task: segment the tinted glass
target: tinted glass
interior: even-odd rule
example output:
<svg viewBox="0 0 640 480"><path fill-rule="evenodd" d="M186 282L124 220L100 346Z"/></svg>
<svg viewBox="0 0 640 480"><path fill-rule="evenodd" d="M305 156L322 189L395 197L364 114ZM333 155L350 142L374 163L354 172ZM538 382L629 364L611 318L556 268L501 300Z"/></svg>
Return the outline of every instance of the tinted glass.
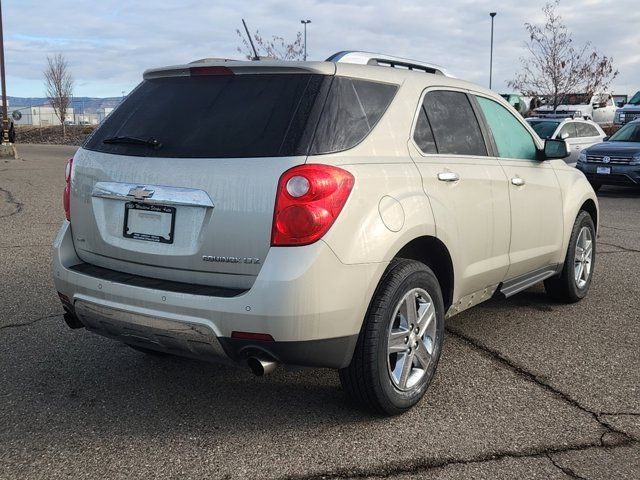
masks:
<svg viewBox="0 0 640 480"><path fill-rule="evenodd" d="M421 106L413 138L417 145L423 153L432 154L438 153L437 152L432 130L423 105Z"/></svg>
<svg viewBox="0 0 640 480"><path fill-rule="evenodd" d="M312 109L322 85L329 77L318 75L284 74L251 74L184 77L168 77L145 80L106 119L84 145L86 149L124 155L166 157L248 157L285 156L307 153L310 135L305 135ZM155 138L161 145L155 148L143 144L117 143L103 143L113 137L131 137L145 140Z"/></svg>
<svg viewBox="0 0 640 480"><path fill-rule="evenodd" d="M613 135L611 137L608 141L634 142L640 142L640 123L630 123L624 126Z"/></svg>
<svg viewBox="0 0 640 480"><path fill-rule="evenodd" d="M439 154L448 154L486 156L487 150L478 122L466 94L460 92L440 91L434 91L426 94L423 105L433 132L436 147Z"/></svg>
<svg viewBox="0 0 640 480"><path fill-rule="evenodd" d="M640 91L637 91L629 101L629 102L627 103L636 105L640 104Z"/></svg>
<svg viewBox="0 0 640 480"><path fill-rule="evenodd" d="M586 123L578 122L580 123L576 123L577 132L579 137L588 137L600 135L597 131L593 126Z"/></svg>
<svg viewBox="0 0 640 480"><path fill-rule="evenodd" d="M576 123L574 122L568 122L562 127L557 137L558 139L569 138L574 138L578 136L580 136L579 135L576 129ZM564 133L565 134L569 135L566 137L564 137Z"/></svg>
<svg viewBox="0 0 640 480"><path fill-rule="evenodd" d="M345 150L353 147L362 141L375 126L382 116L391 102L398 87L394 85L342 77L334 77L316 132L310 153L314 154L335 152Z"/></svg>
<svg viewBox="0 0 640 480"><path fill-rule="evenodd" d="M533 160L537 158L537 149L533 138L524 126L506 109L498 103L483 97L476 97L493 135L496 146L500 157L507 158Z"/></svg>
<svg viewBox="0 0 640 480"><path fill-rule="evenodd" d="M553 135L559 124L559 122L552 121L536 120L528 120L528 122L537 134L542 138L549 138Z"/></svg>

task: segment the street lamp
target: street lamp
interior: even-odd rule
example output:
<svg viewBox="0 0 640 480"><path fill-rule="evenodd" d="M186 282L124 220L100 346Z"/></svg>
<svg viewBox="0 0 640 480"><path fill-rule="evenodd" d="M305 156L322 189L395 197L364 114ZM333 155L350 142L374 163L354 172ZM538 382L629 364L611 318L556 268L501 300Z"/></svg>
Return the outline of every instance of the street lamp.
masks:
<svg viewBox="0 0 640 480"><path fill-rule="evenodd" d="M306 61L307 59L307 24L311 23L311 20L301 20L301 22L304 26L304 55L303 60Z"/></svg>
<svg viewBox="0 0 640 480"><path fill-rule="evenodd" d="M494 18L497 14L497 12L490 12L489 14L491 18L491 36L490 57L490 68L489 89L493 88L492 87L492 69L493 49L494 27Z"/></svg>

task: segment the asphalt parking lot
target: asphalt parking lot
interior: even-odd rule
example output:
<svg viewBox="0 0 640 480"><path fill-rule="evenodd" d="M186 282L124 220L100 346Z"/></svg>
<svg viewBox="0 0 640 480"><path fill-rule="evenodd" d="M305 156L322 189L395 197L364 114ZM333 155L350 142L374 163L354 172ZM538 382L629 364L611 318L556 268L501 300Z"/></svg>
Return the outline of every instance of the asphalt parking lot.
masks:
<svg viewBox="0 0 640 480"><path fill-rule="evenodd" d="M413 410L398 418L379 418L348 407L335 372L322 370L283 372L257 379L244 370L169 357L148 357L125 346L81 330L69 330L62 321L60 305L50 278L50 247L64 214L61 206L64 164L75 149L61 146L20 145L18 160L0 160L0 453L0 478L260 478L539 478L640 479L640 191L603 187L600 194L601 218L594 283L586 301L570 306L551 303L538 286L505 301L491 301L449 320L442 362L426 398Z"/></svg>

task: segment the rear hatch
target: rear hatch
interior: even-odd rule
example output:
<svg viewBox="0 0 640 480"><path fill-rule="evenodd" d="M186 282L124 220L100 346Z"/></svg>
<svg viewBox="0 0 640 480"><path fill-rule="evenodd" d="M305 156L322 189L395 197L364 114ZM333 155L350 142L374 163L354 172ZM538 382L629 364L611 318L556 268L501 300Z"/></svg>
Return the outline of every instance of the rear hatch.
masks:
<svg viewBox="0 0 640 480"><path fill-rule="evenodd" d="M381 117L394 96L398 86L336 76L334 63L231 62L223 64L176 67L146 72L144 81L112 112L74 157L70 209L74 244L80 258L89 264L135 275L196 284L243 289L250 289L269 251L278 181L286 170L306 162L307 156L345 150L361 142Z"/></svg>
<svg viewBox="0 0 640 480"><path fill-rule="evenodd" d="M322 63L320 68L297 68L204 66L177 68L146 72L144 81L118 106L75 155L71 195L71 220L74 243L80 258L89 263L114 270L169 280L236 288L250 288L269 250L275 197L279 178L288 168L305 162L315 126L329 88L334 66Z"/></svg>

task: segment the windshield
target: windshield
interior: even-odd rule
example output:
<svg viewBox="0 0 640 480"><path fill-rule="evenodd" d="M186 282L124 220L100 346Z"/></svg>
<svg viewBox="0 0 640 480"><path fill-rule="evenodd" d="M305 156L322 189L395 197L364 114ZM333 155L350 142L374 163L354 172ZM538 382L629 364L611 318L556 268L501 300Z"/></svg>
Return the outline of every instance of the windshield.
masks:
<svg viewBox="0 0 640 480"><path fill-rule="evenodd" d="M640 123L629 123L620 129L620 130L610 137L609 141L614 142L640 142Z"/></svg>
<svg viewBox="0 0 640 480"><path fill-rule="evenodd" d="M640 91L637 91L634 96L629 100L628 104L639 105L640 103Z"/></svg>
<svg viewBox="0 0 640 480"><path fill-rule="evenodd" d="M558 105L585 105L589 103L590 97L586 94L568 94L561 96Z"/></svg>
<svg viewBox="0 0 640 480"><path fill-rule="evenodd" d="M535 132L542 138L551 138L556 129L560 122L547 121L537 120L527 120Z"/></svg>

